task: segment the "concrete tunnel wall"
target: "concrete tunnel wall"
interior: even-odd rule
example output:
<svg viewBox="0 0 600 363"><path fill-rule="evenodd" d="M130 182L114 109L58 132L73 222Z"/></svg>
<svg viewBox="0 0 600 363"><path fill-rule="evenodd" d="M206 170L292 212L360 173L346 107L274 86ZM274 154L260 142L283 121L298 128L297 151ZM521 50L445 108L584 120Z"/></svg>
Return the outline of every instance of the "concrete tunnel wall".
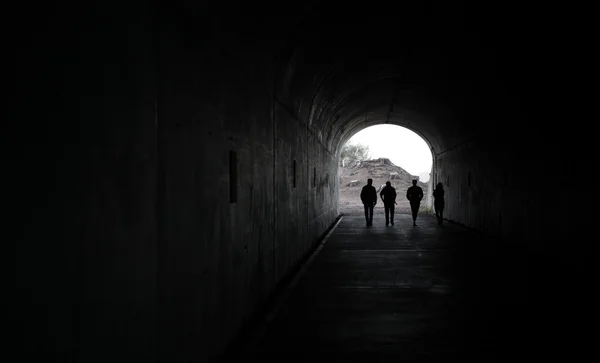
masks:
<svg viewBox="0 0 600 363"><path fill-rule="evenodd" d="M212 22L203 23L188 14L175 14L156 39L150 15L141 8L120 6L107 2L83 16L63 19L75 9L57 9L28 18L28 34L36 41L19 48L16 73L22 75L15 91L14 115L19 121L9 125L13 141L25 153L13 163L18 176L11 188L26 191L10 200L19 211L22 241L15 245L14 294L11 298L12 313L8 325L15 333L7 342L24 361L35 359L88 362L124 361L204 361L221 353L282 279L287 276L337 217L337 163L333 154L306 121L294 116L286 106L275 102L276 59L281 48L279 34L245 47L224 33L218 39L195 42L211 32ZM230 152L237 155L237 202L230 203ZM55 14L58 26L48 28L46 15ZM296 163L296 186L293 182L294 159ZM32 123L41 125L32 132Z"/></svg>
<svg viewBox="0 0 600 363"><path fill-rule="evenodd" d="M169 34L162 76L164 91L159 108L161 160L160 168L164 186L162 219L164 223L164 244L161 248L160 291L163 314L160 321L168 332L162 342L172 361L186 361L189 357L204 358L217 356L264 303L274 289L306 255L338 215L337 184L337 159L316 134L316 129L294 115L274 98L275 61L263 54L236 48L228 49L227 44L215 43L210 52L197 52L183 45L182 33L173 32ZM231 201L232 185L236 198ZM236 161L229 159L232 152Z"/></svg>
<svg viewBox="0 0 600 363"><path fill-rule="evenodd" d="M158 259L157 106L157 80L155 50L150 34L151 24L149 13L143 6L135 8L115 4L108 1L89 9L90 4L46 4L36 8L12 9L11 18L20 20L7 43L15 60L13 71L17 79L11 91L10 122L7 129L6 151L8 180L6 201L13 211L8 224L14 228L13 237L3 240L14 265L10 275L13 291L6 290L5 354L15 361L97 362L116 361L154 361L157 355Z"/></svg>
<svg viewBox="0 0 600 363"><path fill-rule="evenodd" d="M571 284L570 294L584 284L585 257L564 247L584 236L591 216L589 205L581 205L579 215L566 213L572 206L572 195L556 193L556 184L545 183L548 171L566 166L585 171L594 161L590 134L581 134L581 129L547 126L559 120L560 102L547 105L556 98L556 80L545 77L550 67L531 51L518 49L521 57L515 66L506 53L499 53L497 62L508 61L508 87L496 86L500 76L481 83L493 97L472 98L469 104L480 108L468 115L460 108L428 115L428 103L417 99L421 93L398 92L398 102L388 111L393 82L379 81L366 89L352 94L352 77L362 77L362 68L342 67L330 74L330 63L318 59L343 53L337 49L312 54L312 58L296 58L285 43L302 45L302 39L289 38L297 18L270 19L262 24L238 24L238 29L259 28L259 34L223 30L218 37L208 37L215 23L187 8L176 13L154 40L150 18L141 8L129 9L106 3L92 19L72 17L50 29L44 14L36 14L39 27L29 29L35 42L19 48L16 73L21 77L15 91L18 122L11 123L9 133L23 154L14 158L15 174L10 190L25 190L7 196L17 208L21 239L16 240L14 280L17 294L8 298L13 305L9 327L15 332L7 341L21 356L85 362L125 361L206 361L222 352L278 283L305 254L337 216L337 149L341 141L359 127L388 121L405 126L411 105L425 118L410 124L430 138L435 158L432 180L448 180L446 218L506 239L505 244L531 254L537 276ZM237 202L230 203L229 152L237 155ZM389 96L366 117L358 101L370 94L373 100ZM404 75L412 83L422 74L415 71ZM348 92L344 98L329 102L338 91ZM294 189L292 161L296 160L296 181ZM541 181L525 188L521 180ZM580 141L575 147L560 147L573 140ZM281 63L290 74L281 74ZM473 124L481 127L466 133Z"/></svg>

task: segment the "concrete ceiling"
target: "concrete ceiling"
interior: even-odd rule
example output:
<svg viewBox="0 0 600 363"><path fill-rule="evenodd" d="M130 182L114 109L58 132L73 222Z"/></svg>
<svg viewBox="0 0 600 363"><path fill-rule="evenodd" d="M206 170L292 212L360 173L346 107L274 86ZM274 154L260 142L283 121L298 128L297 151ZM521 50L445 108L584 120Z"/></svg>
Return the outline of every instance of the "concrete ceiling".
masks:
<svg viewBox="0 0 600 363"><path fill-rule="evenodd" d="M483 128L495 127L490 120L498 121L503 100L509 84L506 72L498 64L509 65L500 55L502 46L509 40L509 33L500 28L499 13L480 13L478 17L471 16L474 9L467 10L456 4L440 4L430 7L413 4L391 7L363 4L355 8L316 7L305 13L288 34L281 56L276 99L288 107L300 120L305 120L328 147L335 153L356 132L376 124L389 123L407 127L420 135L428 142L434 153L439 153L467 139L477 136Z"/></svg>

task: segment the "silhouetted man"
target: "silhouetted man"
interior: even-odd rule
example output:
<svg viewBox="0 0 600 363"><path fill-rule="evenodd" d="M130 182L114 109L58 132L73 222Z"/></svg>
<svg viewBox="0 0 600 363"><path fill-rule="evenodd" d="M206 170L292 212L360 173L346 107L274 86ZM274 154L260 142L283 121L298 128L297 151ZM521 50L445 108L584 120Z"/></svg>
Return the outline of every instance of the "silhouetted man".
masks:
<svg viewBox="0 0 600 363"><path fill-rule="evenodd" d="M406 195L407 198L410 202L412 212L413 220L413 226L416 226L416 220L418 211L420 206L420 202L423 197L423 192L421 187L417 186L417 181L415 178L412 182L412 186L408 188Z"/></svg>
<svg viewBox="0 0 600 363"><path fill-rule="evenodd" d="M392 227L394 224L394 208L396 196L396 192L395 188L391 186L391 182L387 181L385 187L380 191L380 196L384 204L386 224L387 227L391 221Z"/></svg>
<svg viewBox="0 0 600 363"><path fill-rule="evenodd" d="M444 200L444 194L443 183L439 182L436 187L436 188L433 192L434 201L434 205L436 217L440 226L442 226L443 220L443 212L445 203Z"/></svg>
<svg viewBox="0 0 600 363"><path fill-rule="evenodd" d="M372 184L373 181L370 177L367 182L368 184L363 187L360 196L362 202L364 207L366 222L367 227L372 225L373 209L377 202L377 192L375 188Z"/></svg>

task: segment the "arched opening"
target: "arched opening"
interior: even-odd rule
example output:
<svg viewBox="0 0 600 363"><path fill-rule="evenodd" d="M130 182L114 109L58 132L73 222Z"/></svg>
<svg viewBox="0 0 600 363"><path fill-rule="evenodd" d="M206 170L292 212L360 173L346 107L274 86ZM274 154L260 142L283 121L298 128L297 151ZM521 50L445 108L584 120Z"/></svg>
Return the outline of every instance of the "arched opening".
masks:
<svg viewBox="0 0 600 363"><path fill-rule="evenodd" d="M418 134L411 129L396 125L388 124L380 124L365 128L351 136L340 149L338 155L339 210L342 215L361 215L363 211L360 193L369 178L373 179L373 184L379 194L389 180L397 195L395 209L395 213L410 214L410 208L409 203L405 196L406 191L412 184L412 180L416 179L418 184L423 190L425 195L420 213L430 213L432 204L429 180L431 176L433 164L433 157L430 144ZM378 215L383 213L383 203L376 204L374 213Z"/></svg>

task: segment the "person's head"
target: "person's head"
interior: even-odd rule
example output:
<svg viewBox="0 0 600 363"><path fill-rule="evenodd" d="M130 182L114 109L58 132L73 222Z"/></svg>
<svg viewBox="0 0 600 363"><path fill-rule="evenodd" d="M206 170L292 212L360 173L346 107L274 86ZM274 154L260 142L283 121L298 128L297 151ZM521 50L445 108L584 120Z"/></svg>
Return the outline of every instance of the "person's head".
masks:
<svg viewBox="0 0 600 363"><path fill-rule="evenodd" d="M413 186L416 186L417 185L417 181L418 180L414 179L412 181Z"/></svg>
<svg viewBox="0 0 600 363"><path fill-rule="evenodd" d="M373 181L370 177L367 181L368 185L371 185Z"/></svg>
<svg viewBox="0 0 600 363"><path fill-rule="evenodd" d="M386 186L389 186L387 187L391 186L391 182L389 181L387 181L386 184Z"/></svg>
<svg viewBox="0 0 600 363"><path fill-rule="evenodd" d="M438 182L436 186L436 189L443 189L443 184L442 182Z"/></svg>

